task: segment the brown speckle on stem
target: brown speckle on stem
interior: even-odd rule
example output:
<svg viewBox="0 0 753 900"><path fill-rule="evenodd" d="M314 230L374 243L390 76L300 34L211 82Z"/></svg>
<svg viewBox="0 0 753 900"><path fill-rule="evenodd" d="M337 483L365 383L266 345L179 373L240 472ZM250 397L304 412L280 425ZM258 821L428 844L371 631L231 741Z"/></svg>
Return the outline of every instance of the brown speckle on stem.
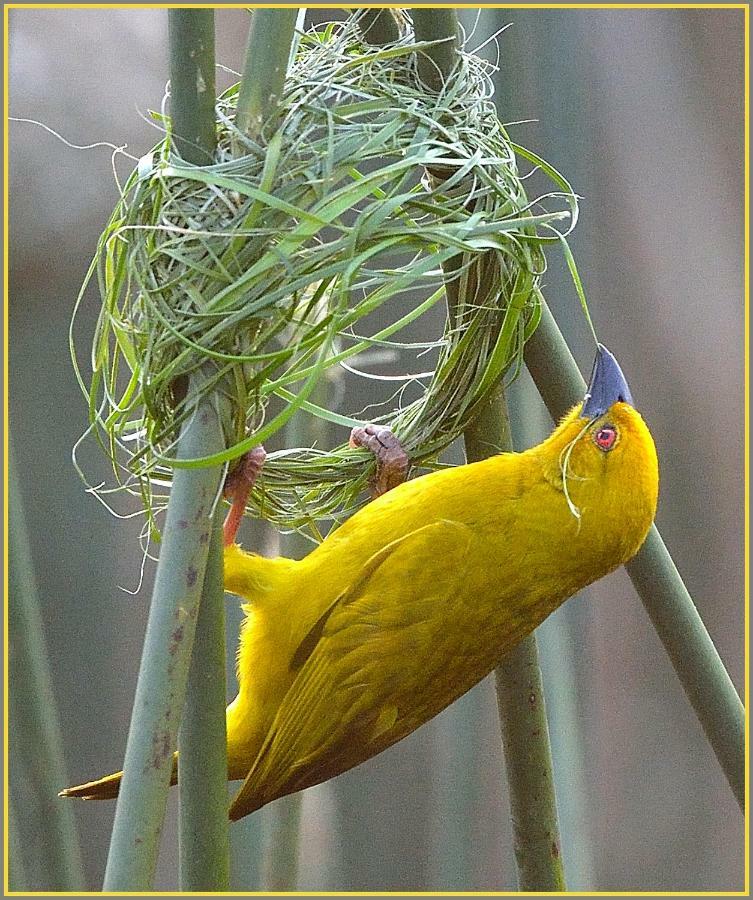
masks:
<svg viewBox="0 0 753 900"><path fill-rule="evenodd" d="M171 742L170 733L165 730L159 734L155 734L152 739L153 751L152 767L156 770L162 768L166 758L172 756L171 751Z"/></svg>
<svg viewBox="0 0 753 900"><path fill-rule="evenodd" d="M182 642L184 634L184 629L182 624L174 630L172 634L173 644L170 649L171 655L174 654L177 648L176 645Z"/></svg>

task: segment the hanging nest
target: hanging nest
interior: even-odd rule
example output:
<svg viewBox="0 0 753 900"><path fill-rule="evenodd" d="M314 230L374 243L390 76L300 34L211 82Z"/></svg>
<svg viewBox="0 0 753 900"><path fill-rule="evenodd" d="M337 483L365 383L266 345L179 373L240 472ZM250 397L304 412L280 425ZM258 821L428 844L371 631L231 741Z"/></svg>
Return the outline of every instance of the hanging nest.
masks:
<svg viewBox="0 0 753 900"><path fill-rule="evenodd" d="M257 143L240 134L234 124L237 85L217 101L218 149L214 166L190 166L175 155L167 118L159 117L168 133L131 175L102 235L85 285L96 275L103 303L93 343L91 379L76 371L89 402L90 427L113 462L118 490L140 491L151 522L175 466L228 463L275 432L299 409L347 427L365 423L352 415L325 409L312 402L317 383L336 367L369 348L402 348L401 331L445 298L443 274L450 279L451 312L432 377L410 404L393 401L368 420L390 425L416 465L433 466L439 453L462 432L480 401L499 377L519 367L524 343L538 323L544 242L563 240L553 223L574 224L578 205L568 183L540 158L510 141L492 103L491 64L463 51L454 76L440 96L423 89L417 77L417 56L430 45L415 43L409 34L385 49L367 45L352 20L302 34L277 113ZM375 465L368 453L343 447L292 449L271 453L249 505L282 528L304 528L320 518L350 513ZM199 460L175 460L176 437L198 394L212 396L222 414L227 451ZM516 158L548 175L552 190L532 200L527 197ZM390 322L374 332L366 318L380 307ZM281 398L281 412L265 417L270 399Z"/></svg>

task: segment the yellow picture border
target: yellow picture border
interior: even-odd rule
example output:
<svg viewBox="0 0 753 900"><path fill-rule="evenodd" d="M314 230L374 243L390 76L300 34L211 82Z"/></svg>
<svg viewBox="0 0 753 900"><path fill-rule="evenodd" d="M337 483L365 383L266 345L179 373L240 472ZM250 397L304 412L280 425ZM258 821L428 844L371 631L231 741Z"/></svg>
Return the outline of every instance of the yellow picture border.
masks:
<svg viewBox="0 0 753 900"><path fill-rule="evenodd" d="M749 867L750 824L749 731L749 626L750 622L749 565L750 420L749 359L749 260L750 252L749 179L750 175L749 116L750 84L749 5L742 3L490 3L454 4L454 8L537 9L628 9L633 10L656 9L738 9L744 12L744 396L744 480L745 484L744 565L745 601L744 605L745 641L744 677L746 692L745 752L746 756L744 886L742 891L599 891L537 892L537 896L647 896L748 896L750 892ZM4 771L3 832L4 896L96 896L105 893L100 891L10 891L8 879L9 827L8 734L8 634L9 438L8 297L9 275L8 263L9 185L9 11L15 9L141 9L208 8L219 9L278 8L295 4L235 3L209 4L163 3L4 3L4 75L3 270L4 286L3 319L3 374L4 596L4 661L3 724ZM196 896L392 896L518 896L518 891L410 891L388 892L351 891L303 891L297 892L233 891L229 892L191 892ZM107 896L185 896L181 891L107 892ZM401 4L379 3L361 3L358 7L401 8ZM315 4L338 9L351 8L344 4ZM413 7L434 8L437 4L416 3Z"/></svg>

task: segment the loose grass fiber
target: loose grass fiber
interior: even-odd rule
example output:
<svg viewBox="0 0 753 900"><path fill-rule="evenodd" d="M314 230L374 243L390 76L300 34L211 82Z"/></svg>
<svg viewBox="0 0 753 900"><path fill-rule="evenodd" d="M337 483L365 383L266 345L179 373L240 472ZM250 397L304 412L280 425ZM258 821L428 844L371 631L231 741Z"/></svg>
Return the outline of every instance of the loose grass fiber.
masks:
<svg viewBox="0 0 753 900"><path fill-rule="evenodd" d="M234 125L237 85L217 100L218 151L213 166L192 166L175 156L168 118L159 116L167 135L132 173L105 229L82 290L97 277L102 305L92 345L91 376L86 378L71 340L76 371L89 405L90 425L84 437L95 436L113 463L117 489L141 493L151 525L174 467L227 463L273 435L299 408L347 427L364 423L352 415L319 408L309 400L318 381L335 367L370 348L400 349L402 331L444 298L442 265L455 258L459 301L454 319L442 338L433 375L410 404L387 400L374 420L392 426L416 465L435 466L438 454L461 432L496 378L519 367L524 342L538 323L539 281L545 267L542 243L564 241L554 223L574 226L578 206L569 184L541 158L511 142L492 105L491 65L463 50L454 76L440 96L422 88L417 77L417 58L427 48L408 35L385 47L368 46L351 19L302 34L276 117L266 123L258 143L239 133ZM252 509L283 528L310 529L316 519L347 514L356 506L375 463L368 453L343 446L335 448L293 448L272 453L249 502ZM222 407L227 450L201 459L174 459L178 429L192 409L183 396L187 380L199 373ZM518 168L518 158L547 175L552 191L529 201ZM390 322L374 332L367 317L380 307ZM279 413L268 415L268 402L275 396Z"/></svg>

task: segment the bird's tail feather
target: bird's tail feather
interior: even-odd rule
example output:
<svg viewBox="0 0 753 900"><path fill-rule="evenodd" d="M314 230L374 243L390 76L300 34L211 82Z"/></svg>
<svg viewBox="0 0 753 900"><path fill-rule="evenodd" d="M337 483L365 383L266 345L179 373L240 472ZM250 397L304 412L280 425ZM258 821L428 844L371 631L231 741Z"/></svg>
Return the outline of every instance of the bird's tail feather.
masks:
<svg viewBox="0 0 753 900"><path fill-rule="evenodd" d="M112 799L117 797L122 776L122 772L117 772L94 781L64 789L59 794L60 797L74 797L87 800L94 799Z"/></svg>
<svg viewBox="0 0 753 900"><path fill-rule="evenodd" d="M59 797L72 797L87 800L98 800L115 799L118 795L123 772L117 772L93 781L65 789L59 792ZM177 783L177 753L173 760L173 766L170 783L173 785Z"/></svg>

